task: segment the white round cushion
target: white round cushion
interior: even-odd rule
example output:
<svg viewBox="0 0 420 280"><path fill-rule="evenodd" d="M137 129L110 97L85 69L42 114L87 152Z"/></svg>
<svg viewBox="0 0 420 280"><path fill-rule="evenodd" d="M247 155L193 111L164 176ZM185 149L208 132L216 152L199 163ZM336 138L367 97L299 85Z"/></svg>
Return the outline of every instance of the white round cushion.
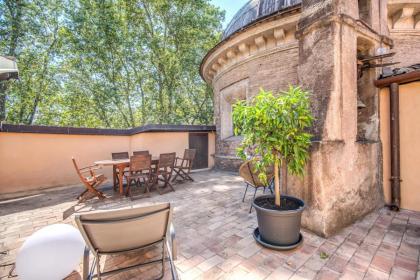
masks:
<svg viewBox="0 0 420 280"><path fill-rule="evenodd" d="M16 263L16 269L19 279L26 280L36 279L51 280L61 280L70 274L80 263L84 251L85 243L79 231L73 226L65 224L53 224L45 227L37 231L27 238L20 249L17 256Z"/></svg>

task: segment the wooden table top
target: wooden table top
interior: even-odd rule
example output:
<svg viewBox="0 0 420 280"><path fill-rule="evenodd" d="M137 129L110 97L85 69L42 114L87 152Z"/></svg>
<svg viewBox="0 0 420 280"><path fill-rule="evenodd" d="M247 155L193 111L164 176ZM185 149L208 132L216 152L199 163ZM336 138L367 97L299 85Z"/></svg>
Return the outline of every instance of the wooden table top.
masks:
<svg viewBox="0 0 420 280"><path fill-rule="evenodd" d="M128 159L123 159L121 160L105 160L95 161L94 163L97 165L107 166L111 165L126 164L127 164L131 161Z"/></svg>
<svg viewBox="0 0 420 280"><path fill-rule="evenodd" d="M95 165L108 166L124 164L128 164L130 163L130 159L123 159L119 160L103 160L95 161L94 163ZM159 160L159 158L157 157L153 157L152 159L152 163L157 163Z"/></svg>

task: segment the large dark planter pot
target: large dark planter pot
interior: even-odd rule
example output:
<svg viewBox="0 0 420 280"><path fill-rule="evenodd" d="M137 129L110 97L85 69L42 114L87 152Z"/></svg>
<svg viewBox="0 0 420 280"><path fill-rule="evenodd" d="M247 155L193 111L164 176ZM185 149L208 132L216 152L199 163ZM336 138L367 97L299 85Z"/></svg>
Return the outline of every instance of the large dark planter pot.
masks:
<svg viewBox="0 0 420 280"><path fill-rule="evenodd" d="M300 234L301 222L301 215L305 207L305 205L303 201L297 198L290 196L282 195L282 201L284 199L295 202L298 206L298 208L294 210L282 210L266 209L259 206L257 202L269 198L273 198L273 195L263 195L254 199L253 206L256 210L258 222L258 230L262 242L270 245L282 247L288 247L299 244L302 239Z"/></svg>

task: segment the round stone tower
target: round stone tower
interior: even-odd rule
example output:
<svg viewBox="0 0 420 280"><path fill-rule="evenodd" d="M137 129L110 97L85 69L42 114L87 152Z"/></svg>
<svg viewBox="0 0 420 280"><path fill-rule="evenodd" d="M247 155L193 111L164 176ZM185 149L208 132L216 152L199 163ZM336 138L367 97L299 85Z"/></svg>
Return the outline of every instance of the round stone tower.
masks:
<svg viewBox="0 0 420 280"><path fill-rule="evenodd" d="M222 41L208 53L202 63L201 72L204 79L214 87L215 116L217 131L217 149L215 160L218 168L233 171L237 171L241 162L236 156L236 148L242 138L233 136L233 126L231 112L231 105L238 100L249 99L258 92L261 87L269 90L278 91L286 88L289 83L298 84L297 69L299 57L298 46L298 41L295 36L298 21L301 16L301 0L264 1L252 0L240 9L227 27L223 35Z"/></svg>
<svg viewBox="0 0 420 280"><path fill-rule="evenodd" d="M221 42L211 50L202 61L201 75L214 89L215 121L217 129L215 162L218 169L237 171L241 161L236 156L235 151L242 137L233 135L232 104L239 100L250 100L262 88L276 92L287 89L289 84L299 85L311 92L312 110L316 121L312 130L313 140L310 159L304 178L292 178L286 192L304 199L308 206L303 216L302 225L326 237L383 204L382 185L382 154L379 136L378 91L372 83L380 74L381 68L368 68L360 72L358 66L361 60L374 56L394 47L391 36L395 38L397 52L407 52L410 48L411 55L396 54L403 65L415 64L408 62L418 55L416 51L418 39L414 34L419 26L418 19L417 1L352 0L251 0L239 11L225 31ZM411 30L399 31L408 16Z"/></svg>

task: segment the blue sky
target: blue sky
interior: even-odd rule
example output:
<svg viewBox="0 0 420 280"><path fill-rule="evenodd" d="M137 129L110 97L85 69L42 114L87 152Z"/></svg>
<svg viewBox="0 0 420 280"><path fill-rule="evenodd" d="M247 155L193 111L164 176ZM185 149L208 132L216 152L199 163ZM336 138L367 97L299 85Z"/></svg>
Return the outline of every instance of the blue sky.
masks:
<svg viewBox="0 0 420 280"><path fill-rule="evenodd" d="M211 1L214 5L218 6L224 10L226 11L225 21L223 25L225 27L230 21L239 9L249 1L247 0L211 0Z"/></svg>

